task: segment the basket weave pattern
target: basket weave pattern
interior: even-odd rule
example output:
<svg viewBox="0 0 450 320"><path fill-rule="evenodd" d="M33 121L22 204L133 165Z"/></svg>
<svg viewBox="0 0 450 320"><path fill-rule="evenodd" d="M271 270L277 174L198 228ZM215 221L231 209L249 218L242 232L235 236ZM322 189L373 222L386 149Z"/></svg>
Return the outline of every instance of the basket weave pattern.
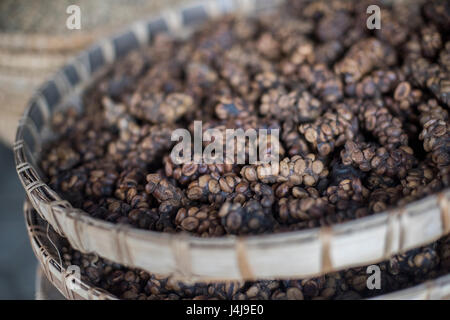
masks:
<svg viewBox="0 0 450 320"><path fill-rule="evenodd" d="M24 210L25 220L27 225L28 233L32 248L42 268L42 271L50 282L57 289L68 299L73 300L113 300L118 299L109 293L99 288L94 288L89 284L72 276L72 274L61 265L58 258L49 244L46 222L38 218L31 205L26 201L24 205ZM68 285L71 283L76 283L78 288Z"/></svg>
<svg viewBox="0 0 450 320"><path fill-rule="evenodd" d="M49 222L57 233L67 238L73 247L82 252L92 252L126 266L140 268L150 272L193 281L270 279L310 277L351 267L366 265L388 259L392 255L432 242L450 232L450 188L406 206L334 226L279 234L246 237L200 238L179 234L167 234L136 229L95 219L81 210L74 208L43 182L37 162L52 112L61 105L67 97L87 84L106 66L133 49L148 45L156 32L179 33L182 28L184 32L205 20L229 12L252 13L274 5L280 1L232 0L214 0L200 3L164 13L147 21L138 22L122 33L112 38L106 39L93 46L63 68L34 95L19 125L14 146L16 166L19 177L33 206L42 218Z"/></svg>

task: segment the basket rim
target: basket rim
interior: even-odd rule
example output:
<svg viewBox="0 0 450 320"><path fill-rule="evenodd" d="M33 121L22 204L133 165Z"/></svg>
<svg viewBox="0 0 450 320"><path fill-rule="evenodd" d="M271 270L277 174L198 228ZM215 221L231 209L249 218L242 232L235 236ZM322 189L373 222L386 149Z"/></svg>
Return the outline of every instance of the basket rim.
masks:
<svg viewBox="0 0 450 320"><path fill-rule="evenodd" d="M36 210L31 205L28 200L25 200L23 208L24 212L25 222L27 226L28 234L30 242L36 257L40 262L38 268L52 285L68 299L77 299L75 298L87 299L92 298L96 299L119 300L116 296L109 292L86 282L81 279L80 286L87 293L81 296L79 292L63 285L67 282L64 281L65 269L60 266L57 257L52 254L39 238L40 236L39 232L35 232L39 226L38 224L33 224L34 219L38 214ZM368 300L384 300L407 299L422 299L426 300L435 299L450 299L450 273L404 289L365 299ZM50 269L49 265L58 265L61 271L59 278L49 275ZM45 220L44 223L48 224Z"/></svg>
<svg viewBox="0 0 450 320"><path fill-rule="evenodd" d="M42 240L44 228L38 224L33 222L37 214L37 213L31 205L28 200L25 200L23 207L23 211L29 240L33 251L39 263L38 268L47 279L66 299L75 300L87 300L91 299L102 300L117 300L118 298L109 292L90 284L82 279L73 279L77 281L78 289L70 287L68 284L71 280L69 271L60 264L59 260L49 249ZM44 220L47 225L49 224Z"/></svg>
<svg viewBox="0 0 450 320"><path fill-rule="evenodd" d="M395 208L373 215L330 226L272 234L245 236L229 236L210 238L202 238L181 233L173 234L146 230L115 224L89 216L86 212L74 208L41 180L35 159L41 148L41 139L40 134L50 118L51 110L57 107L63 98L95 77L104 67L130 50L149 43L154 32L164 31L175 32L181 28L190 28L198 22L232 11L239 10L250 13L267 7L267 2L272 5L282 1L259 1L216 0L196 2L188 5L183 5L146 20L138 21L117 35L100 40L62 68L36 92L27 107L17 129L14 150L16 169L20 180L30 200L41 216L50 223L59 234L67 236L72 246L83 252L94 252L123 264L137 267L148 270L149 266L133 260L128 243L122 246L121 241L137 241L141 243L151 242L157 245L168 245L173 253L175 268L167 273L179 273L180 278L196 276L200 278L208 275L179 272L179 268L194 263L190 259L193 253L189 250L198 248L228 251L233 250L237 270L233 276L227 275L225 279L243 279L285 277L289 275L265 271L255 271L258 259L248 254L252 250L267 250L288 243L302 244L314 242L318 254L311 259L318 260L314 267L315 271L302 271L294 276L318 275L347 267L378 262L392 255L433 241L450 232L450 214L449 210L450 188L411 203L403 207ZM337 264L332 262L349 243L345 241L345 236L361 236L361 231L371 230L379 227L384 242L381 249L377 246L375 255ZM422 217L422 221L433 221L435 230L424 235L425 239L417 240L407 229L408 221L415 217ZM86 235L84 231L110 233L108 240L117 239L117 248L106 250L100 245L84 239L80 234ZM302 257L307 258L309 253L304 252ZM333 241L342 240L337 246ZM213 280L218 275L210 276ZM424 216L428 212L428 220ZM371 236L372 241L377 237ZM283 264L282 259L278 264Z"/></svg>

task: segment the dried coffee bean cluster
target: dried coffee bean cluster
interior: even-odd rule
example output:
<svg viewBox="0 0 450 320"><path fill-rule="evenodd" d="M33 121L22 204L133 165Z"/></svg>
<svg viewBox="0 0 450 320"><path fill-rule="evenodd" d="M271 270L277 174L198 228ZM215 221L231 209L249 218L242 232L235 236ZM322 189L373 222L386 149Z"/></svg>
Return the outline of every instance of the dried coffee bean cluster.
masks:
<svg viewBox="0 0 450 320"><path fill-rule="evenodd" d="M325 177L328 175L328 171L321 160L317 159L314 154L309 154L305 157L299 156L295 156L291 158L286 158L279 162L278 167L273 168L271 164L249 165L245 165L240 172L243 178L250 182L255 181L272 184L278 182L287 182L292 186L296 185L315 186L321 177Z"/></svg>
<svg viewBox="0 0 450 320"><path fill-rule="evenodd" d="M407 173L414 165L416 161L413 155L413 150L407 146L402 146L397 149L389 151L384 147L376 148L373 144L361 142L346 141L345 148L341 153L342 163L348 165L353 165L357 167L363 172L372 171L379 175L385 175L390 177L397 176L401 178L405 177Z"/></svg>
<svg viewBox="0 0 450 320"><path fill-rule="evenodd" d="M297 123L309 122L320 116L322 109L321 101L311 95L308 91L296 89L296 90L290 93L283 94L283 92L276 89L271 89L268 93L263 95L261 99L260 113L265 116L269 115L277 119L284 120L292 119Z"/></svg>
<svg viewBox="0 0 450 320"><path fill-rule="evenodd" d="M423 129L418 139L423 140L423 146L426 152L430 152L434 164L440 168L447 168L450 164L450 128L448 116L448 111L437 104L436 100L431 100L426 104L419 105L420 117L420 121L423 127Z"/></svg>
<svg viewBox="0 0 450 320"><path fill-rule="evenodd" d="M207 300L296 300L353 299L367 298L407 288L450 272L450 237L446 237L432 244L397 255L376 265L380 268L381 285L379 289L370 290L367 286L368 275L366 267L354 268L324 275L319 277L303 279L218 282L207 282L186 283L171 277L163 277L135 269L130 269L94 255L86 255L72 249L68 246L64 246L61 251L62 260L65 266L72 265L80 265L82 279L93 285L103 289L122 299L135 300L177 300L184 299ZM202 208L198 208L189 212L180 211L177 215L181 222L180 226L189 230L196 229L204 231L211 228L221 233L216 224L206 218L209 211ZM249 227L255 223L247 221Z"/></svg>
<svg viewBox="0 0 450 320"><path fill-rule="evenodd" d="M370 215L435 193L450 186L450 127L449 122L450 32L449 5L440 0L386 3L376 1L318 0L290 0L277 10L251 17L231 15L209 22L187 39L179 39L163 33L156 35L151 46L132 52L114 64L83 93L83 113L72 107L52 117L53 130L60 137L46 146L40 163L52 188L77 207L97 218L151 230L169 232L184 232L203 237L236 234L240 235L279 232L328 225ZM234 151L231 161L246 155L246 163L179 163L169 156L175 143L170 137L176 128L186 128L194 136L196 119L202 121L202 134L213 128L225 138L218 143L226 145L226 129L252 129L279 130L279 162L274 165L248 162L249 148ZM341 276L332 279L303 282L276 294L280 297L327 296L340 290L329 287L346 280ZM367 30L367 5L378 4L383 12L381 30ZM267 297L269 293L258 284L238 293L248 297ZM229 297L235 286L208 288L222 297ZM200 147L204 150L214 142L205 139ZM276 148L275 140L263 148L267 151Z"/></svg>

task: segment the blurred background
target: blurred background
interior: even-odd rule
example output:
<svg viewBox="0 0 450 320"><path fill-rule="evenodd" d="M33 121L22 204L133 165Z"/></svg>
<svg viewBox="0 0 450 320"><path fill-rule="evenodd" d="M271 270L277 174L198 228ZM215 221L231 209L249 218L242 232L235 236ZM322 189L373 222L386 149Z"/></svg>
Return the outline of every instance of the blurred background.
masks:
<svg viewBox="0 0 450 320"><path fill-rule="evenodd" d="M0 202L2 206L0 214L0 299L34 299L37 293L39 298L47 298L41 291L45 284L40 285L37 263L30 246L23 217L23 204L25 193L17 177L11 147L14 141L16 127L20 117L35 89L40 85L71 57L91 44L94 40L115 32L122 27L134 21L148 17L165 9L184 2L191 2L184 0L65 0L0 0L0 177ZM69 30L66 26L66 21L69 16L66 12L68 5L79 5L81 13L81 30ZM41 289L35 287L36 278Z"/></svg>

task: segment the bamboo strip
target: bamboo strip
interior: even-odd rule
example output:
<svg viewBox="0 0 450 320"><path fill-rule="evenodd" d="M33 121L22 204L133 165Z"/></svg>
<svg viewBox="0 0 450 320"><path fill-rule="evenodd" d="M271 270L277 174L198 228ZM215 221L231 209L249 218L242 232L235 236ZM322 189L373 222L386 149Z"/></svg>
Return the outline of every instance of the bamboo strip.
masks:
<svg viewBox="0 0 450 320"><path fill-rule="evenodd" d="M66 35L56 35L34 34L6 33L0 33L0 48L10 50L41 51L43 50L51 52L63 52L79 50L85 47L93 41L98 36L98 32L86 33L68 36Z"/></svg>
<svg viewBox="0 0 450 320"><path fill-rule="evenodd" d="M0 51L0 67L6 67L11 68L36 70L45 71L49 69L53 69L61 66L67 59L72 54L48 53L44 54L28 53L21 53L4 51Z"/></svg>

